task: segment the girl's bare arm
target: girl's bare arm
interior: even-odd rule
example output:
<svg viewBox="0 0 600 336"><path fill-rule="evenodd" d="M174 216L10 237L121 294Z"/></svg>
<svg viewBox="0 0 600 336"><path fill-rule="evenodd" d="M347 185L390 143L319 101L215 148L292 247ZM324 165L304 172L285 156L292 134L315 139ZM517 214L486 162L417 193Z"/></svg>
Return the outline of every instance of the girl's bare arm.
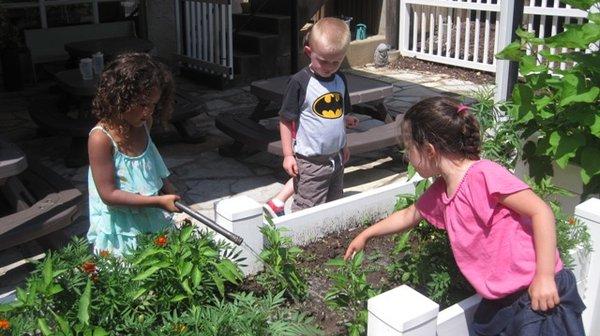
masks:
<svg viewBox="0 0 600 336"><path fill-rule="evenodd" d="M550 207L531 190L527 189L509 195L500 200L502 204L524 216L531 218L532 222L534 243L536 258L536 270L534 278L529 288L529 292L532 302L532 309L545 311L554 307L560 302L555 282L556 250L557 245L556 240L555 218Z"/></svg>
<svg viewBox="0 0 600 336"><path fill-rule="evenodd" d="M109 138L101 132L92 132L89 137L88 142L88 146L89 160L93 179L100 197L105 204L113 206L119 206L142 207L148 206L153 207L160 207L169 211L179 211L174 205L174 201L180 198L175 195L153 196L145 196L123 191L117 188L114 181L115 171L113 160L112 144Z"/></svg>
<svg viewBox="0 0 600 336"><path fill-rule="evenodd" d="M383 235L402 232L416 225L422 218L422 217L414 204L404 209L396 212L361 232L349 245L344 256L346 260L352 257L353 253L357 252L363 249L369 239Z"/></svg>

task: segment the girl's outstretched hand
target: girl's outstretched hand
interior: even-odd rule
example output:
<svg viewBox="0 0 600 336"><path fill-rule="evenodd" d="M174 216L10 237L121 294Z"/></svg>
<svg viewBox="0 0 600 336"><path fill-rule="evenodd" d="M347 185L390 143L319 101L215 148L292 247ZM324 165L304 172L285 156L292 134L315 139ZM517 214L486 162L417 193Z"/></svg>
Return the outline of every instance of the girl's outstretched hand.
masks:
<svg viewBox="0 0 600 336"><path fill-rule="evenodd" d="M560 303L560 299L556 285L554 275L535 275L528 290L531 300L531 306L533 311L546 311L555 307Z"/></svg>
<svg viewBox="0 0 600 336"><path fill-rule="evenodd" d="M356 237L355 237L349 245L346 251L344 256L344 260L348 260L352 258L354 254L355 253L360 251L364 249L365 246L367 241L363 236L364 235L360 234Z"/></svg>
<svg viewBox="0 0 600 336"><path fill-rule="evenodd" d="M175 206L175 202L179 200L180 200L180 196L172 194L167 194L169 195L162 195L158 196L158 206L163 209L170 212L180 212L180 210Z"/></svg>

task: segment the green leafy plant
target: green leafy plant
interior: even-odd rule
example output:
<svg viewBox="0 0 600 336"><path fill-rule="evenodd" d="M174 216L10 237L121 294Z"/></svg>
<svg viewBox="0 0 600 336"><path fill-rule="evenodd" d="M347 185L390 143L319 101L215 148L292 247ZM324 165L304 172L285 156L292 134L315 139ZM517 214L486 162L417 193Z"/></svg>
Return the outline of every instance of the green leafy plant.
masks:
<svg viewBox="0 0 600 336"><path fill-rule="evenodd" d="M600 188L600 163L597 159L600 155L600 56L598 52L587 53L583 52L592 44L598 45L600 38L600 13L592 11L591 6L598 6L596 0L563 0L564 3L588 12L587 22L565 25L564 31L547 38L537 38L534 33L518 29L517 34L520 39L512 43L498 54L499 58L519 62L519 71L525 82L518 83L513 90L509 112L515 120L515 124L522 133L522 138L528 141L524 149L524 158L529 163L531 175L538 181L544 177L553 175L552 160L562 169L571 162L581 166L581 177L585 187L584 194L597 193ZM554 55L550 53L549 48L575 50ZM564 69L549 66L561 62L569 65Z"/></svg>
<svg viewBox="0 0 600 336"><path fill-rule="evenodd" d="M493 88L482 88L475 91L473 94L475 101L470 107L471 112L475 115L480 125L481 139L482 137L481 157L497 162L510 169L514 168L517 160L522 141L515 127L513 119L507 115L508 104L501 102L495 102Z"/></svg>
<svg viewBox="0 0 600 336"><path fill-rule="evenodd" d="M324 297L326 303L335 310L342 312L346 315L352 318L346 325L349 335L355 336L362 335L366 332L368 313L366 308L368 299L380 293L377 289L373 288L367 281L367 272L362 266L364 258L364 251L360 251L354 255L351 261L347 262L342 259L334 259L329 261L326 265L335 267L337 270L328 276L334 282Z"/></svg>
<svg viewBox="0 0 600 336"><path fill-rule="evenodd" d="M269 218L268 225L263 226L260 231L266 239L266 246L260 254L260 257L266 266L265 271L258 276L256 281L264 287L274 292L283 291L286 296L299 300L306 297L308 291L308 287L303 274L297 267L302 250L298 247L293 245L291 238L281 234L286 230L283 228L277 228Z"/></svg>
<svg viewBox="0 0 600 336"><path fill-rule="evenodd" d="M569 192L552 184L551 179L547 177L537 182L531 179L527 181L534 192L549 204L554 214L556 224L557 238L557 245L561 259L565 265L570 268L574 266L575 261L570 253L578 248L582 249L584 254L592 251L591 237L584 223L572 216L564 214L557 200L558 196L569 196Z"/></svg>
<svg viewBox="0 0 600 336"><path fill-rule="evenodd" d="M216 300L208 306L195 305L181 315L169 314L164 323L154 334L159 335L248 335L298 336L322 335L321 331L315 326L312 318L303 313L292 311L286 307L283 291L276 294L268 293L265 297L259 298L250 293L238 293L230 295L232 300Z"/></svg>
<svg viewBox="0 0 600 336"><path fill-rule="evenodd" d="M208 302L215 294L224 297L227 285L236 285L242 280L243 275L236 263L230 259L240 262L239 253L229 248L228 242L214 240L213 234L206 231L199 232L198 236L194 236L194 227L188 224L183 226L176 234L166 235L160 235L156 238L144 237L139 247L127 259L136 267L136 274L132 279L139 287L134 296L137 299L147 300L145 304L160 310L162 306L180 302L186 304Z"/></svg>
<svg viewBox="0 0 600 336"><path fill-rule="evenodd" d="M260 298L241 292L237 286L243 277L238 265L241 260L238 252L225 243L213 240L213 234L203 231L197 232L188 222L179 229L156 235L143 235L138 237L139 245L132 253L123 257L117 257L106 251L100 251L98 255L92 255L88 243L83 239L76 239L64 249L48 254L37 266L23 288L17 289L15 302L0 306L0 335L13 335L36 334L36 330L45 335L157 335L176 334L197 335L196 330L201 330L200 334L243 334L242 330L252 330L251 335L308 335L319 334L310 317L284 307L283 292Z"/></svg>

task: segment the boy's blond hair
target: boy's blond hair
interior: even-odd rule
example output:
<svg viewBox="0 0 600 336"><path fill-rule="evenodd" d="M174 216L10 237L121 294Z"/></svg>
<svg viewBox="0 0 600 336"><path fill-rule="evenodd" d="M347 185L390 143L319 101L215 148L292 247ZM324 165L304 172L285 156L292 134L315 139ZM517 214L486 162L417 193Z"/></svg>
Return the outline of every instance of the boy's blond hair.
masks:
<svg viewBox="0 0 600 336"><path fill-rule="evenodd" d="M313 47L317 43L321 48L330 53L345 52L350 42L351 37L348 25L340 19L332 17L325 17L316 22L312 27L309 33L307 40L309 46Z"/></svg>

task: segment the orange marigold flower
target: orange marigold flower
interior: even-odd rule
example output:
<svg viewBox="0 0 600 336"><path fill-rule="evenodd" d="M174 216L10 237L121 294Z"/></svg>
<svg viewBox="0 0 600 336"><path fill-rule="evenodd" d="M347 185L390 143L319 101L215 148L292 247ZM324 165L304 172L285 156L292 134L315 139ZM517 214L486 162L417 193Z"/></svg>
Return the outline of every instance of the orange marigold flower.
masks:
<svg viewBox="0 0 600 336"><path fill-rule="evenodd" d="M82 270L87 273L90 274L96 272L96 264L90 261L85 261L82 266Z"/></svg>
<svg viewBox="0 0 600 336"><path fill-rule="evenodd" d="M104 258L108 257L110 254L111 253L107 250L101 250L99 253L100 256Z"/></svg>
<svg viewBox="0 0 600 336"><path fill-rule="evenodd" d="M568 220L568 223L571 225L575 225L576 223L576 221L574 217L570 217Z"/></svg>
<svg viewBox="0 0 600 336"><path fill-rule="evenodd" d="M167 237L163 235L159 235L154 241L155 245L159 246L160 247L164 247L167 243Z"/></svg>
<svg viewBox="0 0 600 336"><path fill-rule="evenodd" d="M0 319L0 330L9 330L10 328L10 324L8 320L4 319Z"/></svg>

